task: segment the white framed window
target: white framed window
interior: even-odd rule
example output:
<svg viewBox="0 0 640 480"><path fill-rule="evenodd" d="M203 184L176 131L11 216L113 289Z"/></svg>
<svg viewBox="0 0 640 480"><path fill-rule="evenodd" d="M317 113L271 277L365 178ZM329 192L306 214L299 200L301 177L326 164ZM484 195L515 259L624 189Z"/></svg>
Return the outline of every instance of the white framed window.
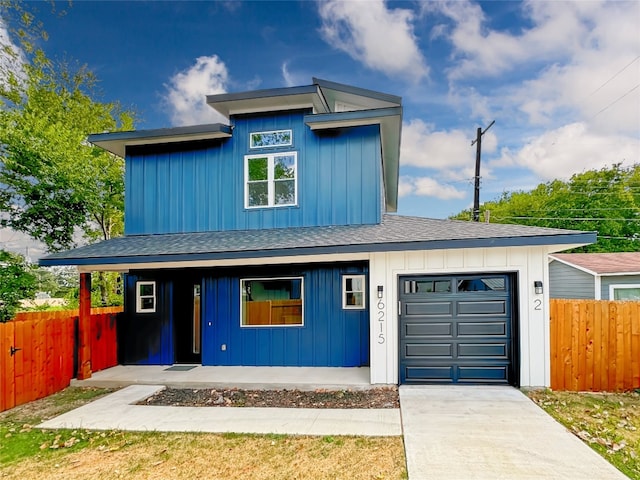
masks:
<svg viewBox="0 0 640 480"><path fill-rule="evenodd" d="M365 275L342 275L342 309L366 309L366 279Z"/></svg>
<svg viewBox="0 0 640 480"><path fill-rule="evenodd" d="M136 313L152 313L156 311L156 281L138 281L136 284Z"/></svg>
<svg viewBox="0 0 640 480"><path fill-rule="evenodd" d="M292 130L287 130L268 131L260 132L251 132L249 137L250 139L250 143L249 147L252 149L257 148L268 148L275 147L290 146L293 144L292 139L293 139Z"/></svg>
<svg viewBox="0 0 640 480"><path fill-rule="evenodd" d="M241 327L281 327L304 326L303 313L303 277L284 277L282 278L248 278L240 280L241 304L241 314L240 323Z"/></svg>
<svg viewBox="0 0 640 480"><path fill-rule="evenodd" d="M245 208L292 206L297 205L297 152L284 152L280 153L249 155L245 156Z"/></svg>
<svg viewBox="0 0 640 480"><path fill-rule="evenodd" d="M613 284L609 286L609 300L621 300L640 301L640 284Z"/></svg>

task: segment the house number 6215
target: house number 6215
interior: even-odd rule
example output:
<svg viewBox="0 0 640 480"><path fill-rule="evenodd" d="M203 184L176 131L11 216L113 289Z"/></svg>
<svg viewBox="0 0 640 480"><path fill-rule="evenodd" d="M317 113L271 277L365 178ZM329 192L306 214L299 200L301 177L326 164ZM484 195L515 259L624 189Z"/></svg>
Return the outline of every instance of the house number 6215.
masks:
<svg viewBox="0 0 640 480"><path fill-rule="evenodd" d="M381 298L377 303L378 312L377 310L379 330L380 329L377 339L377 344L384 344L386 340L384 332L385 311L384 311L385 305Z"/></svg>

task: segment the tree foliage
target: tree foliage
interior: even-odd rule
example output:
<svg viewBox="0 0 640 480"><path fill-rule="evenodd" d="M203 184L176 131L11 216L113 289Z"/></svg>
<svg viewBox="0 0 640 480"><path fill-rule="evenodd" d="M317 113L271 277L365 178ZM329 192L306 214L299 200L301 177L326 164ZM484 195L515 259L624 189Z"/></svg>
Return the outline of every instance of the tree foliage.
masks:
<svg viewBox="0 0 640 480"><path fill-rule="evenodd" d="M2 250L0 250L0 322L5 322L12 319L20 305L20 300L33 298L37 288L37 277L33 272L34 268L26 263L22 256Z"/></svg>
<svg viewBox="0 0 640 480"><path fill-rule="evenodd" d="M640 163L626 168L619 164L615 164L610 167L576 174L567 182L556 180L538 185L535 189L529 192L506 192L497 200L484 203L481 207L481 222L488 217L492 223L508 223L597 232L598 240L596 244L583 247L576 251L594 252L640 251ZM465 220L471 218L471 210L466 210L452 217Z"/></svg>
<svg viewBox="0 0 640 480"><path fill-rule="evenodd" d="M45 243L51 252L75 246L78 230L82 231L86 240L90 242L122 234L124 191L123 160L86 142L89 133L132 129L134 115L113 102L98 102L97 77L85 66L49 59L37 45L46 37L21 4L0 3L0 14L5 18L12 18L19 27L11 29L20 46L3 45L3 52L13 60L1 65L0 102L0 212L4 212L1 223Z"/></svg>

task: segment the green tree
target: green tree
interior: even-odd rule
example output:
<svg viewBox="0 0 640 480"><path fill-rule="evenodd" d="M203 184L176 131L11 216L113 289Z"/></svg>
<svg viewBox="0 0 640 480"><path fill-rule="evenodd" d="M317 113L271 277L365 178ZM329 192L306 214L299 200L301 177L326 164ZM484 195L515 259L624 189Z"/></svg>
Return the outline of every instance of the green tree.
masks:
<svg viewBox="0 0 640 480"><path fill-rule="evenodd" d="M508 223L597 232L598 240L596 244L583 247L575 251L595 252L640 251L640 163L626 168L617 163L609 167L573 175L568 182L556 180L539 185L531 192L506 192L497 200L484 203L481 207L481 221L488 217L492 223ZM467 220L471 217L471 210L465 210L452 218Z"/></svg>
<svg viewBox="0 0 640 480"><path fill-rule="evenodd" d="M11 38L17 41L17 47L9 43L2 45L3 54L8 60L0 65L0 225L23 232L45 244L51 252L74 247L82 234L86 243L105 240L123 234L124 187L124 165L122 159L88 143L85 138L91 133L133 129L135 114L124 109L116 102L100 102L96 77L86 66L49 59L39 46L48 36L22 3L0 0L0 18L9 19ZM102 274L97 278L105 284L101 295L104 304L107 300L107 285Z"/></svg>
<svg viewBox="0 0 640 480"><path fill-rule="evenodd" d="M13 318L20 305L20 300L33 298L37 288L37 277L33 274L34 267L27 264L22 256L2 250L0 250L0 322L7 322Z"/></svg>

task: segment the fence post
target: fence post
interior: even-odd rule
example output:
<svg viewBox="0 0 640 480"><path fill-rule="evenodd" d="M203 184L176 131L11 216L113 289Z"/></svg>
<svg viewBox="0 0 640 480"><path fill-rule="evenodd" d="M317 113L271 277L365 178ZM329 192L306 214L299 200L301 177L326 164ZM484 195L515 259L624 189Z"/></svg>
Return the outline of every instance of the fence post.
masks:
<svg viewBox="0 0 640 480"><path fill-rule="evenodd" d="M80 273L80 279L79 302L79 333L78 338L79 342L78 355L78 367L77 378L81 380L90 378L92 373L91 368L91 273Z"/></svg>

